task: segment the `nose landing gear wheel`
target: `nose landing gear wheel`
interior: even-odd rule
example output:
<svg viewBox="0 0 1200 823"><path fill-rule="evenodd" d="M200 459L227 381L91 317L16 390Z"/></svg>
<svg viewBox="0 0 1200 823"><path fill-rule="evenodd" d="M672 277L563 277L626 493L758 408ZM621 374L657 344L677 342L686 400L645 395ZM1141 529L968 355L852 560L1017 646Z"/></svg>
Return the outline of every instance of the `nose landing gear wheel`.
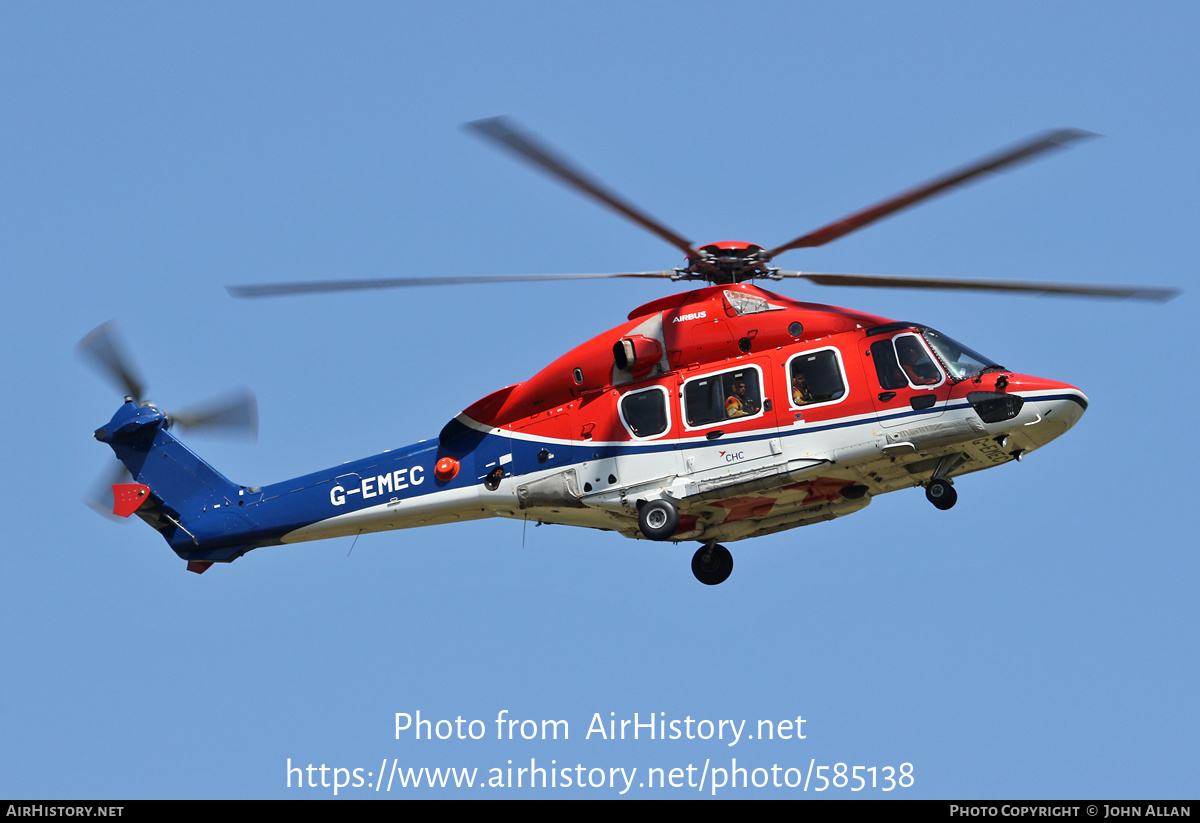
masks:
<svg viewBox="0 0 1200 823"><path fill-rule="evenodd" d="M938 510L947 510L953 507L957 500L957 494L952 485L946 479L933 479L926 488L926 497Z"/></svg>
<svg viewBox="0 0 1200 823"><path fill-rule="evenodd" d="M705 585L717 585L725 581L733 570L733 559L731 554L724 546L717 544L703 546L697 550L692 559L692 571L696 578Z"/></svg>
<svg viewBox="0 0 1200 823"><path fill-rule="evenodd" d="M680 521L678 510L670 501L660 499L645 504L639 512L638 520L640 529L644 536L649 539L658 541L667 540L678 530Z"/></svg>

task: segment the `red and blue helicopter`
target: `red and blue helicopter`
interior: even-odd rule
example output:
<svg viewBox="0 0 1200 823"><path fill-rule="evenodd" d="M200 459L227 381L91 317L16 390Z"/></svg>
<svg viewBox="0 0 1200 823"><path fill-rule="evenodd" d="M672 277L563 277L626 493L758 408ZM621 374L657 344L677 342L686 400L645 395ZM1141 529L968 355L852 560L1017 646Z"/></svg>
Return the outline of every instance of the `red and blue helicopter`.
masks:
<svg viewBox="0 0 1200 823"><path fill-rule="evenodd" d="M700 542L691 564L697 580L713 586L727 580L734 562L724 544L852 514L881 494L920 486L938 510L955 504L954 478L1017 460L1067 432L1085 412L1089 399L1074 385L1015 372L928 326L784 297L754 283L799 278L821 285L962 289L1166 300L1178 293L1170 289L1053 283L960 280L784 271L770 264L783 251L822 245L955 186L1089 136L1077 129L1048 132L772 249L743 241L694 245L608 190L510 121L499 118L468 124L473 131L683 250L687 265L668 271L583 275L408 278L294 283L229 288L238 298L414 286L615 277L700 281L705 285L636 307L624 322L573 349L526 381L492 392L451 419L436 438L276 484L255 488L230 481L176 438L171 425L250 418L248 402L192 415L169 415L142 397L144 390L105 326L86 338L80 348L127 390L126 402L94 436L111 447L134 481L113 484L115 515L139 515L197 573L261 547L491 517L504 517L613 531L634 539Z"/></svg>

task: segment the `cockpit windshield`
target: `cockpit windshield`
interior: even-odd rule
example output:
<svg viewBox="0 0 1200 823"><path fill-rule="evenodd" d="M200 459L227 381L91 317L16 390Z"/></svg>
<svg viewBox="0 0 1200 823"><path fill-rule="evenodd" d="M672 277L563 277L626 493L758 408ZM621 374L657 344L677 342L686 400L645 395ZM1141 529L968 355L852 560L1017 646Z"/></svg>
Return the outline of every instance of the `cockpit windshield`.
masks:
<svg viewBox="0 0 1200 823"><path fill-rule="evenodd" d="M959 381L979 374L989 368L1004 369L992 360L983 356L941 333L928 328L921 328L921 334L948 370L952 380Z"/></svg>

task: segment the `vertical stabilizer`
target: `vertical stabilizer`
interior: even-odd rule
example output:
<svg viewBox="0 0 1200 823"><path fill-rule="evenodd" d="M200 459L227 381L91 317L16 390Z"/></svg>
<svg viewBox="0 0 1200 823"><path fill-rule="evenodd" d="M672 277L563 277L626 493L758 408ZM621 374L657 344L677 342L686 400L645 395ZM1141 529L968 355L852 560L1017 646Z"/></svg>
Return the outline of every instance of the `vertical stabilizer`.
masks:
<svg viewBox="0 0 1200 823"><path fill-rule="evenodd" d="M95 432L96 439L108 444L133 476L135 483L114 488L117 514L124 516L135 513L163 534L167 541L188 563L194 572L208 567L203 561L233 560L251 547L246 538L256 525L239 511L244 489L228 480L171 434L167 415L152 405L142 405L128 398L107 425Z"/></svg>

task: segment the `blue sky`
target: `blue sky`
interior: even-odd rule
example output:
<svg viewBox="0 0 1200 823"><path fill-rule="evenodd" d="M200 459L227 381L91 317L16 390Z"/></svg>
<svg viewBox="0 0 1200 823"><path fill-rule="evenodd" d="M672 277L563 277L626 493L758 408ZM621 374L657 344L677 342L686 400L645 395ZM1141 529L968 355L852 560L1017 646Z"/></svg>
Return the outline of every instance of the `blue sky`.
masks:
<svg viewBox="0 0 1200 823"><path fill-rule="evenodd" d="M648 769L858 767L913 765L913 786L895 790L721 788L717 796L1172 797L1196 795L1197 570L1191 500L1195 264L1198 179L1196 9L1188 4L748 3L556 4L8 4L0 8L0 245L6 277L3 540L0 795L51 798L328 797L332 789L287 788L287 763L377 771L384 761L420 768L565 768L637 770L629 797L693 797L695 787L643 788ZM692 548L494 520L346 539L264 550L196 577L142 523L108 523L78 502L112 458L91 436L121 399L73 355L78 338L115 317L157 401L169 409L245 384L258 392L262 433L256 445L197 437L188 442L235 482L265 484L426 438L473 400L532 373L674 285L623 282L493 286L234 302L224 285L302 279L645 270L678 265L678 251L466 135L460 124L500 113L516 117L663 222L697 242L733 239L775 245L1041 129L1070 125L1104 135L779 263L798 270L1154 284L1186 290L1169 305L786 286L788 295L930 324L1015 370L1075 383L1092 401L1077 428L1028 460L960 480L958 506L938 513L915 491L884 496L853 517L730 546L738 565L727 584L704 588L689 573ZM804 720L805 740L588 740L592 717L631 719ZM397 740L394 715L419 711L424 719L483 720L484 740ZM609 788L344 791L338 796L615 797ZM569 740L496 740L499 712L512 719L567 720Z"/></svg>

